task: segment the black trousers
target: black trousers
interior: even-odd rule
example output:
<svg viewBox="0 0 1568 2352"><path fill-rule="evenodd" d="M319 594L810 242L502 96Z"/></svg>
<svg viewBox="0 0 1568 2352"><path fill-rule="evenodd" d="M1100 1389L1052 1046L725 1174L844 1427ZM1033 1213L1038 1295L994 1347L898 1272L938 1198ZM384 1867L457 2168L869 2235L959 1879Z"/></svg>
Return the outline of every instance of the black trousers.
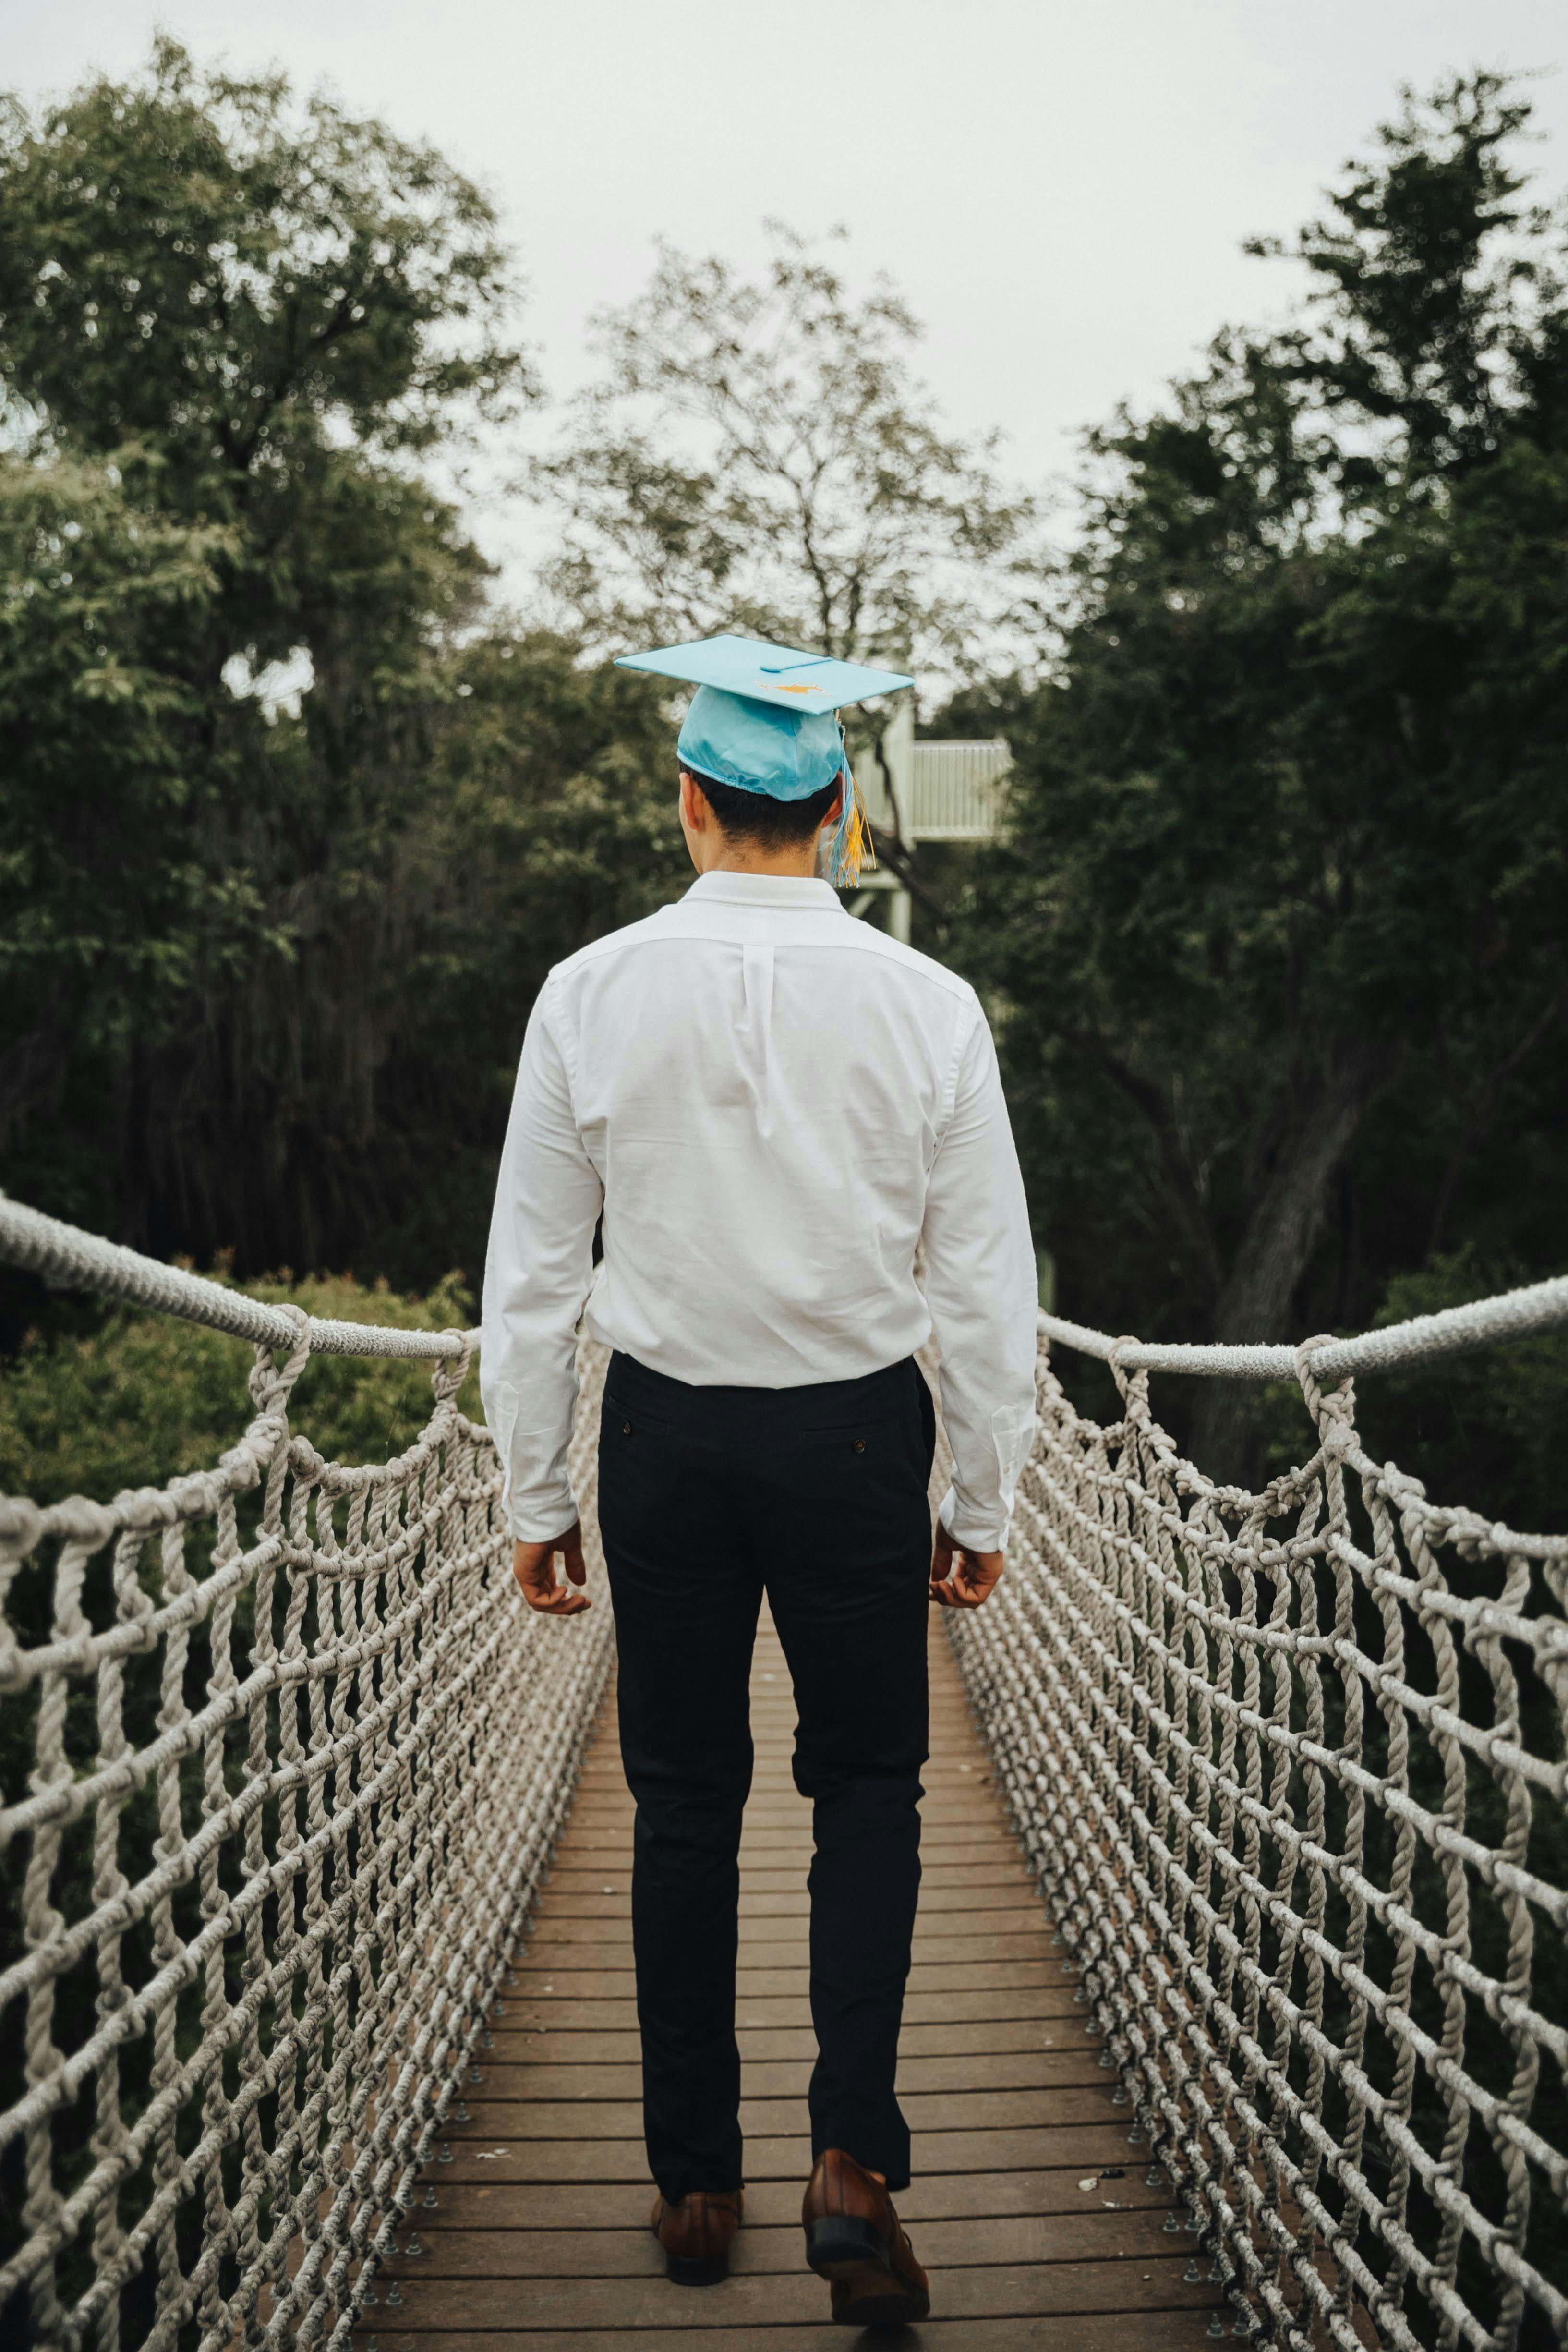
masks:
<svg viewBox="0 0 1568 2352"><path fill-rule="evenodd" d="M608 1376L600 1441L599 1514L617 1625L621 1750L636 1808L632 1907L646 2140L652 2174L666 2199L741 2186L740 2066L735 2032L739 1832L752 1770L747 1680L761 1599L766 1591L794 1684L798 1718L793 1778L815 1809L810 1874L810 1998L819 2053L809 2089L813 2154L838 2146L900 2188L909 2183L909 2134L894 2093L897 2045L920 1875L918 1801L928 1741L926 1654L934 1409L924 1380L911 1360L861 1380L783 1391L689 1387L616 1354Z"/></svg>

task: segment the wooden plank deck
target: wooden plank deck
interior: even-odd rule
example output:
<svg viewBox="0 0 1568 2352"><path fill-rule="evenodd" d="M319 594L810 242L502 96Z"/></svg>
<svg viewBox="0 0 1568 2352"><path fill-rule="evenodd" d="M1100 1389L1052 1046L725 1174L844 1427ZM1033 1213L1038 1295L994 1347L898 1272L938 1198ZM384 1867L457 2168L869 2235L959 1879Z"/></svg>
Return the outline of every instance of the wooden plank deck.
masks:
<svg viewBox="0 0 1568 2352"><path fill-rule="evenodd" d="M582 2352L595 2345L783 2352L822 2342L829 2292L803 2266L799 2200L810 2164L805 2092L814 2050L807 1996L807 1895L810 1815L789 1779L794 1706L780 1646L765 1616L752 1671L757 1771L743 1838L738 2008L747 2140L747 2214L728 2282L701 2290L671 2285L647 2221L653 2196L642 2141L629 1898L632 1805L621 1774L612 1701L601 1719L557 1863L468 2105L468 2120L450 2126L451 2161L427 2167L437 2205L414 2210L422 2252L385 2271L355 2341L383 2352L496 2352L501 2337L528 2352ZM1169 2190L1146 2185L1147 2151L1128 2147L1125 2109L1118 2109L988 1776L988 1761L933 1612L933 1758L925 1776L924 1877L902 2047L900 2094L915 2134L915 2184L897 2202L933 2284L933 2317L918 2328L867 2335L866 2344L998 2352L1197 2352L1218 2290L1185 2281L1193 2240L1166 2232Z"/></svg>

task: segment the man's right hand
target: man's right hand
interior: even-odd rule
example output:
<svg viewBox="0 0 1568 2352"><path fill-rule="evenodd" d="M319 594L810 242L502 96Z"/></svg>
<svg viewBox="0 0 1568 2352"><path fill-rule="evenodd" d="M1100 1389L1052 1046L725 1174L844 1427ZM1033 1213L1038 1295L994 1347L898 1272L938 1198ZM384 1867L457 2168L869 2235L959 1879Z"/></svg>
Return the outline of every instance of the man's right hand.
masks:
<svg viewBox="0 0 1568 2352"><path fill-rule="evenodd" d="M930 1601L942 1607L977 1608L982 1605L1000 1580L1005 1565L1005 1554L1000 1551L983 1551L956 1544L947 1529L938 1521L935 1538L930 1580Z"/></svg>
<svg viewBox="0 0 1568 2352"><path fill-rule="evenodd" d="M572 1588L583 1586L586 1579L579 1522L552 1539L543 1542L515 1541L513 1570L528 1607L538 1612L564 1618L588 1610L592 1604L586 1594ZM562 1558L568 1581L558 1582L554 1562L558 1552Z"/></svg>

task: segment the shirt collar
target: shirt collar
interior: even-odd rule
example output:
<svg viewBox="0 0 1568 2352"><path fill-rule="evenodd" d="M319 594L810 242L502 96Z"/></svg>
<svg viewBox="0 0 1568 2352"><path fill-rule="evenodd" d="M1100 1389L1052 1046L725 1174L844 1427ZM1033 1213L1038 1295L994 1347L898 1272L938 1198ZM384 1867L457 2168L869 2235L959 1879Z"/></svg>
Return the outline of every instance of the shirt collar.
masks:
<svg viewBox="0 0 1568 2352"><path fill-rule="evenodd" d="M841 910L841 900L831 884L821 878L727 871L712 871L697 876L685 896L702 903L789 908L799 911Z"/></svg>

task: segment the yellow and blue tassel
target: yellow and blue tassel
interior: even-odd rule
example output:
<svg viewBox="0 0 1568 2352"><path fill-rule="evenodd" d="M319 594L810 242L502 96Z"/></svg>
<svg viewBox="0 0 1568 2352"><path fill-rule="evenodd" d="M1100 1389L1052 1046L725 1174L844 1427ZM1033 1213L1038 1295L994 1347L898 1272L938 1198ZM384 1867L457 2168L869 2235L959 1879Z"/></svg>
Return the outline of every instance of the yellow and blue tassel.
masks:
<svg viewBox="0 0 1568 2352"><path fill-rule="evenodd" d="M843 782L842 807L827 848L827 878L837 888L853 888L860 879L862 866L876 870L877 860L864 803L846 757L841 774Z"/></svg>

